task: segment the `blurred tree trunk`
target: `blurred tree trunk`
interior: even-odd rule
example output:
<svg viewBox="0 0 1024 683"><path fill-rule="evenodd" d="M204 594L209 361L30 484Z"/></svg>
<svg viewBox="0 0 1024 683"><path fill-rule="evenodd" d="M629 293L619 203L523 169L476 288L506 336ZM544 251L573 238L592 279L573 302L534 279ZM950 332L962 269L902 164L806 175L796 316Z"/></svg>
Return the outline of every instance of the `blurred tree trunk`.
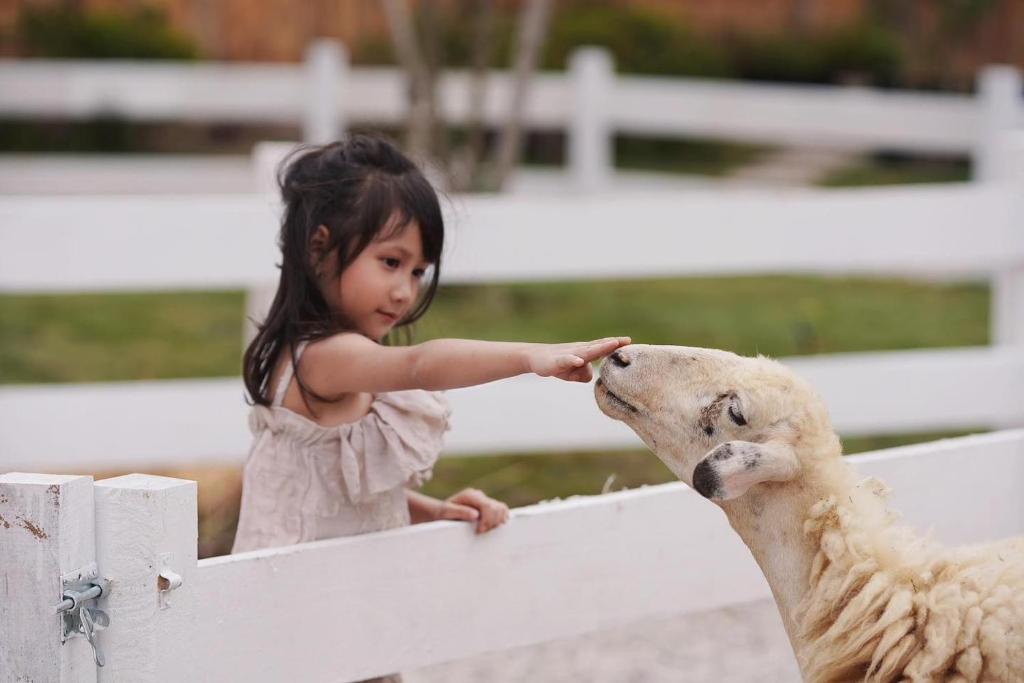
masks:
<svg viewBox="0 0 1024 683"><path fill-rule="evenodd" d="M410 108L405 141L406 151L418 161L424 161L432 158L434 149L433 134L436 124L436 65L432 66L420 45L414 19L406 0L382 0L396 56L407 77L410 102ZM432 2L422 3L428 15L433 13ZM431 16L424 24L436 28ZM432 42L436 45L436 38L426 40L428 44Z"/></svg>
<svg viewBox="0 0 1024 683"><path fill-rule="evenodd" d="M501 190L518 163L522 146L522 122L529 85L535 71L540 51L546 36L551 4L550 0L527 0L520 17L516 52L513 73L513 91L510 99L508 114L499 138L494 174L494 187Z"/></svg>
<svg viewBox="0 0 1024 683"><path fill-rule="evenodd" d="M451 189L460 192L471 190L477 177L481 161L485 151L485 129L484 120L489 69L493 53L494 39L494 0L476 0L470 78L468 86L469 92L465 142L452 159L450 174Z"/></svg>
<svg viewBox="0 0 1024 683"><path fill-rule="evenodd" d="M429 0L417 3L419 18L417 22L406 0L381 0L387 17L395 53L409 84L410 107L405 139L406 151L418 161L431 161L445 168L449 189L460 191L475 189L501 189L519 161L522 144L522 124L526 97L546 35L552 0L524 0L518 21L510 98L492 161L487 162L485 111L489 72L494 51L495 0L474 0L468 95L469 99L465 138L460 148L450 154L446 122L439 116L437 85L443 64L438 12L446 5Z"/></svg>

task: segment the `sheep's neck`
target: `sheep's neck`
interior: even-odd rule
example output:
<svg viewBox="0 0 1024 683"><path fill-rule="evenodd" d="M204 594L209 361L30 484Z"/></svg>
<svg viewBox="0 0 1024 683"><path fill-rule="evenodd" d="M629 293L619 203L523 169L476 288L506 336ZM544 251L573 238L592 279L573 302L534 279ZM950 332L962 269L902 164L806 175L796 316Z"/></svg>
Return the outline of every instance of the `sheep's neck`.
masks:
<svg viewBox="0 0 1024 683"><path fill-rule="evenodd" d="M803 535L803 524L807 511L819 497L817 492L810 491L793 484L764 484L748 492L745 496L722 504L732 527L738 533L753 555L769 584L779 609L782 620L794 651L798 651L797 628L793 618L794 611L808 589L808 579L817 547Z"/></svg>

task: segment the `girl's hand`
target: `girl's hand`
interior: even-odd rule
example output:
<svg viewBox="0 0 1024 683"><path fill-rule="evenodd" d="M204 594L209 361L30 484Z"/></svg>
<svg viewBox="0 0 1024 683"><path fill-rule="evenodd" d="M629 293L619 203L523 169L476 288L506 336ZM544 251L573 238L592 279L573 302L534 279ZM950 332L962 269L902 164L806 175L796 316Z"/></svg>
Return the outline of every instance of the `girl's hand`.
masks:
<svg viewBox="0 0 1024 683"><path fill-rule="evenodd" d="M484 533L505 523L509 516L509 508L505 503L491 498L477 489L467 488L442 501L437 519L445 520L476 521L476 534Z"/></svg>
<svg viewBox="0 0 1024 683"><path fill-rule="evenodd" d="M594 377L590 362L608 355L621 347L631 343L630 337L611 337L588 342L578 342L562 344L541 344L533 346L528 352L528 362L530 371L542 377L552 376L567 381L588 382Z"/></svg>

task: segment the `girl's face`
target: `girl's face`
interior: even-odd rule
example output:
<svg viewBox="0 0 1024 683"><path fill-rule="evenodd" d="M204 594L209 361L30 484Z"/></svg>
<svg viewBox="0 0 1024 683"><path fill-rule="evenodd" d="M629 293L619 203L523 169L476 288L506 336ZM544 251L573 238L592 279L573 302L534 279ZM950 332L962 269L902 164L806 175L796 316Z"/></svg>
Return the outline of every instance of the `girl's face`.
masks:
<svg viewBox="0 0 1024 683"><path fill-rule="evenodd" d="M429 265L424 259L420 229L416 222L412 222L400 232L385 239L372 241L342 273L327 295L329 304L341 313L365 336L379 341L407 314L418 298L424 274Z"/></svg>

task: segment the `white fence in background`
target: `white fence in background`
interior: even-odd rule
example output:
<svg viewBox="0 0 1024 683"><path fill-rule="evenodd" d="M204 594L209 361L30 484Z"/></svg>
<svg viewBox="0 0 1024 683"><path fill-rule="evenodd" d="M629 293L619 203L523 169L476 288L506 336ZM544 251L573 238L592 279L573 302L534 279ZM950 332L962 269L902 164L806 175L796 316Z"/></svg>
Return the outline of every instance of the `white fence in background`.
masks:
<svg viewBox="0 0 1024 683"><path fill-rule="evenodd" d="M566 130L570 170L579 188L593 191L604 186L611 172L613 135L708 137L768 144L827 146L859 150L888 149L925 153L955 153L971 155L977 179L998 177L1002 163L998 141L1005 132L1024 125L1020 72L1009 66L988 67L979 74L977 96L806 85L767 85L685 78L616 76L612 59L604 49L584 48L571 55L566 74L545 72L536 75L524 110L525 124L532 129ZM0 116L74 118L110 115L137 121L217 121L300 124L306 141L332 140L349 125L398 126L406 119L408 89L399 69L350 66L343 45L326 41L311 44L304 64L174 63L99 61L0 60ZM464 123L469 111L469 76L464 72L450 71L439 82L440 113L452 124ZM509 74L496 73L489 78L484 118L490 126L502 123L513 90Z"/></svg>
<svg viewBox="0 0 1024 683"><path fill-rule="evenodd" d="M790 192L785 194L704 192L564 198L456 197L447 208L451 236L443 270L445 283L541 281L769 273L978 276L993 278L993 347L809 357L789 361L824 393L838 429L849 435L934 430L1009 427L1023 424L1024 338L1024 193L1010 182L930 187ZM0 293L265 288L274 274L277 206L265 196L208 197L124 197L0 198ZM234 378L69 385L7 386L0 389L0 469L100 471L105 468L143 469L201 462L239 462L249 441L241 382ZM630 431L600 415L584 388L525 376L492 385L449 392L456 416L447 451L454 454L640 446Z"/></svg>
<svg viewBox="0 0 1024 683"><path fill-rule="evenodd" d="M7 597L0 605L0 669L16 680L74 681L341 681L411 669L494 650L548 641L650 617L717 608L771 596L753 559L716 507L679 483L517 509L507 527L479 538L465 525L449 522L196 561L196 491L194 482L133 474L96 482L85 476L0 474L0 553L20 560L0 564ZM895 490L893 503L909 523L948 543L980 542L1024 533L1024 429L853 456L850 460L862 474L880 477ZM96 637L107 664L97 669L89 646L81 636L61 645L60 619L53 611L61 596L61 579L94 562L111 588L97 605L109 615L109 627Z"/></svg>

